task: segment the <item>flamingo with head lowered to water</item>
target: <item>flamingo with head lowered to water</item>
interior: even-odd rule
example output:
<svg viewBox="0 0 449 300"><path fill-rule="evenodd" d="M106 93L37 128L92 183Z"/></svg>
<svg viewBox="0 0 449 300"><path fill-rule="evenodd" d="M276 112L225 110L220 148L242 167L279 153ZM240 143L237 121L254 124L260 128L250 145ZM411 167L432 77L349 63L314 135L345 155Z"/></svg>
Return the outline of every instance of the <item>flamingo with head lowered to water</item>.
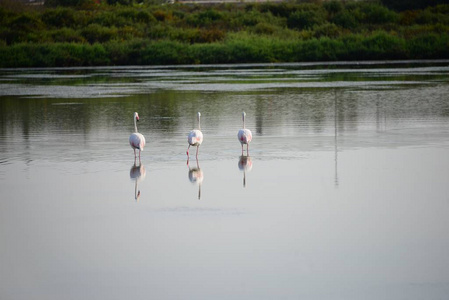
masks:
<svg viewBox="0 0 449 300"><path fill-rule="evenodd" d="M243 154L243 145L246 144L247 148L247 157L249 154L249 143L251 142L252 138L252 134L250 130L245 128L245 121L246 113L242 111L243 128L238 131L238 140L240 141L242 148L242 156Z"/></svg>
<svg viewBox="0 0 449 300"><path fill-rule="evenodd" d="M134 151L135 161L136 159L136 149L139 150L139 163L141 160L141 151L143 151L145 144L145 137L140 133L138 133L137 126L137 121L139 121L139 116L137 112L134 112L134 133L131 134L129 138L129 142Z"/></svg>

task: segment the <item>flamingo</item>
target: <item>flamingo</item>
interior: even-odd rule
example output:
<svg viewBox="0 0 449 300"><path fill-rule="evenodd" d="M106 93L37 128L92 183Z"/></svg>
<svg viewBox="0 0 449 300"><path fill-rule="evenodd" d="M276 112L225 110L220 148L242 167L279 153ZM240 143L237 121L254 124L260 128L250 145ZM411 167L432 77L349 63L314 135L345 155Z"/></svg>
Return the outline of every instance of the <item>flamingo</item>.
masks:
<svg viewBox="0 0 449 300"><path fill-rule="evenodd" d="M246 144L247 146L247 157L249 154L249 143L251 142L252 138L252 134L250 130L245 128L245 119L246 113L242 111L243 128L238 131L238 138L241 144L242 148L242 157L243 155L243 145Z"/></svg>
<svg viewBox="0 0 449 300"><path fill-rule="evenodd" d="M189 160L189 152L190 146L195 146L197 147L196 156L197 161L198 159L198 155L199 147L201 144L203 140L203 135L201 131L200 122L201 113L199 111L197 114L198 125L198 129L191 130L188 136L188 141L189 145L187 150L186 153Z"/></svg>
<svg viewBox="0 0 449 300"><path fill-rule="evenodd" d="M142 134L138 133L137 126L137 121L139 121L139 116L137 112L134 112L134 133L131 134L129 138L129 142L134 151L135 160L136 162L136 149L140 150L139 151L139 163L141 160L141 151L143 151L145 144L145 138Z"/></svg>

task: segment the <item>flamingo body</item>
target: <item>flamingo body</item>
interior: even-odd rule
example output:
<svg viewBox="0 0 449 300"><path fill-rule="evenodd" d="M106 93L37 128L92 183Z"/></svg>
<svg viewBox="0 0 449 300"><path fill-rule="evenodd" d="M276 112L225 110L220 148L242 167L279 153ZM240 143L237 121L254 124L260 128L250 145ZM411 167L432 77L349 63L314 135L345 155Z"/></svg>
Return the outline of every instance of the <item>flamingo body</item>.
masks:
<svg viewBox="0 0 449 300"><path fill-rule="evenodd" d="M243 145L247 144L247 155L249 155L249 143L251 142L252 138L252 132L248 129L245 128L245 121L246 113L242 111L243 128L238 131L238 136L237 134L238 139L241 144L242 148L242 156L243 154Z"/></svg>
<svg viewBox="0 0 449 300"><path fill-rule="evenodd" d="M201 131L201 127L200 122L201 113L199 111L197 114L198 125L198 129L195 129L191 131L190 132L188 135L188 143L189 145L187 150L186 152L189 160L189 150L191 146L197 146L196 157L198 160L198 155L199 147L201 144L203 140L203 135Z"/></svg>
<svg viewBox="0 0 449 300"><path fill-rule="evenodd" d="M139 150L139 163L140 161L140 155L142 150L143 152L146 143L145 138L142 134L138 132L137 127L137 121L139 121L139 116L137 112L135 112L134 115L134 131L135 132L130 135L129 140L130 145L134 151L135 161L136 159L136 150Z"/></svg>
<svg viewBox="0 0 449 300"><path fill-rule="evenodd" d="M129 138L129 141L130 145L133 149L142 151L144 150L145 142L146 144L145 137L140 133L132 133Z"/></svg>
<svg viewBox="0 0 449 300"><path fill-rule="evenodd" d="M203 135L201 131L196 129L191 131L190 132L188 136L188 142L190 146L197 146L201 145L201 144L203 140Z"/></svg>
<svg viewBox="0 0 449 300"><path fill-rule="evenodd" d="M240 129L238 133L238 138L241 144L249 144L251 142L252 138L252 132L248 129Z"/></svg>

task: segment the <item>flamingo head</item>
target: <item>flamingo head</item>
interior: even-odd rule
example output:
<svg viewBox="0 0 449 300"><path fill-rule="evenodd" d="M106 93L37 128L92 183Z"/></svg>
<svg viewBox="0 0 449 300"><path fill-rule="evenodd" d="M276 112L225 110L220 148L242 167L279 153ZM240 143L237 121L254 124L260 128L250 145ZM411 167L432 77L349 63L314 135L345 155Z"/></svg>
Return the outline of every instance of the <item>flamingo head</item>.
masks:
<svg viewBox="0 0 449 300"><path fill-rule="evenodd" d="M199 111L197 114L198 120L201 116L201 113Z"/></svg>
<svg viewBox="0 0 449 300"><path fill-rule="evenodd" d="M246 114L246 112L242 112L242 118L244 121Z"/></svg>
<svg viewBox="0 0 449 300"><path fill-rule="evenodd" d="M136 121L139 121L139 116L137 112L134 112L134 117Z"/></svg>

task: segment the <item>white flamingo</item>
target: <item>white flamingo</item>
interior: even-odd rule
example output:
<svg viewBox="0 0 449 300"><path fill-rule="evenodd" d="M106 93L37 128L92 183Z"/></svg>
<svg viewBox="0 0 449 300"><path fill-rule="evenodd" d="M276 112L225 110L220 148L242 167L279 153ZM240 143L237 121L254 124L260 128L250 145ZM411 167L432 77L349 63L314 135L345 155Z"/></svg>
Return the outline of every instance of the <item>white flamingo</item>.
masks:
<svg viewBox="0 0 449 300"><path fill-rule="evenodd" d="M138 133L137 126L137 121L139 121L139 116L137 112L134 112L134 126L135 128L134 133L131 134L129 138L129 142L134 151L135 161L136 159L136 149L139 150L139 163L141 160L141 153L144 149L145 143L145 138L142 134Z"/></svg>
<svg viewBox="0 0 449 300"><path fill-rule="evenodd" d="M252 134L250 130L245 128L245 119L246 113L242 111L243 128L238 131L238 138L241 144L242 148L242 156L243 154L243 145L246 144L247 146L247 155L249 155L249 143L251 142L252 138Z"/></svg>
<svg viewBox="0 0 449 300"><path fill-rule="evenodd" d="M187 150L186 152L189 159L189 152L190 146L197 146L196 157L198 160L198 155L199 147L201 144L203 140L203 135L201 131L200 120L201 114L199 111L197 114L198 125L198 129L191 130L188 136L188 141L189 145Z"/></svg>

